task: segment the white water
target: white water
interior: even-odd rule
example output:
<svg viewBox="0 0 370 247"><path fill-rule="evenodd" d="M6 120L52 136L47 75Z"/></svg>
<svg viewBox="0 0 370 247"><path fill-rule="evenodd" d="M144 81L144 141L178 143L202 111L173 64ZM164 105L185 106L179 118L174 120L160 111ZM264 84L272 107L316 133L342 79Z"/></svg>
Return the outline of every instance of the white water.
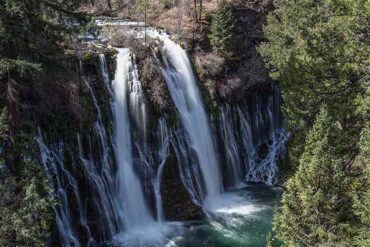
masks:
<svg viewBox="0 0 370 247"><path fill-rule="evenodd" d="M189 139L191 148L195 153L200 170L200 174L193 174L202 177L197 179L204 182L204 186L200 187L204 190L200 192L203 201L210 200L222 193L222 185L217 156L212 138L209 121L206 114L201 97L192 68L191 64L184 49L167 37L163 37L164 45L163 50L164 70L164 74L168 88L180 116L181 122Z"/></svg>
<svg viewBox="0 0 370 247"><path fill-rule="evenodd" d="M53 148L46 147L40 138L40 148L43 157L47 157L43 164L51 168L56 184L56 193L59 204L56 208L56 218L63 246L86 246L93 245L96 239L99 243L112 241L120 246L164 246L170 233L175 232L173 225L164 222L164 214L162 210L161 183L162 172L169 152L169 132L164 119L160 119L157 132L153 134L154 143L147 135L147 115L144 95L138 77L138 72L134 57L127 49L119 49L116 74L112 89L104 55L100 56L100 70L112 100L112 109L114 114L115 134L114 141L117 169L113 167L108 128L106 133L99 107L99 95L94 95L94 85L83 79L90 93L97 112L97 119L91 136L78 137L78 168L74 161L71 169L68 162L64 168L65 157ZM171 131L171 138L178 160L181 177L190 193L192 200L202 204L207 213L232 220L255 213L263 208L259 205L250 203L240 196L232 193L223 193L221 174L219 170L219 159L215 146L216 140L213 136L192 69L191 64L184 50L165 35L156 34L164 41L163 54L163 72L173 100L180 115L181 127ZM283 141L279 118L276 113L280 105L273 97L268 97L268 107L258 100L250 115L245 108L225 105L220 108L220 126L224 159L231 172L230 180L233 184L229 187L237 187L243 179L250 181L273 183L276 176L277 168L275 161ZM258 146L267 144L267 157L259 157ZM90 191L86 192L85 184L81 186L79 179L86 179ZM89 147L85 147L81 140L86 140ZM224 230L234 234L227 225ZM219 224L217 221L213 221L216 229ZM100 153L95 156L97 149Z"/></svg>
<svg viewBox="0 0 370 247"><path fill-rule="evenodd" d="M146 148L147 128L147 112L144 94L139 79L138 69L136 63L135 55L131 54L129 63L128 64L129 68L128 69L128 75L129 99L129 109L131 118L131 122L134 124L135 128L139 133L140 137L143 144L143 152L147 152Z"/></svg>
<svg viewBox="0 0 370 247"><path fill-rule="evenodd" d="M234 115L229 105L225 105L220 107L220 128L222 141L223 145L225 160L227 172L226 176L228 181L228 185L230 185L235 188L241 186L243 179L243 165L240 156L240 152L238 148L234 126L235 126L233 119Z"/></svg>
<svg viewBox="0 0 370 247"><path fill-rule="evenodd" d="M133 166L131 137L128 107L128 86L130 59L129 49L119 49L119 52L117 56L117 66L113 87L115 96L114 103L115 133L115 151L118 167L116 181L117 198L121 205L121 209L120 216L123 220L127 231L139 228L151 223L154 221L146 205L140 181L139 180L134 172Z"/></svg>
<svg viewBox="0 0 370 247"><path fill-rule="evenodd" d="M167 158L169 154L169 142L168 131L165 119L161 118L159 121L157 134L158 154L158 167L156 175L154 179L153 180L153 186L155 195L157 214L157 219L158 221L162 221L164 220L164 216L162 203L161 188L161 184L163 169Z"/></svg>
<svg viewBox="0 0 370 247"><path fill-rule="evenodd" d="M56 223L60 239L62 245L67 247L71 246L80 247L80 241L78 235L73 227L71 213L67 191L67 187L71 186L75 192L77 188L76 180L74 178L64 167L63 159L64 147L62 143L59 143L55 148L55 152L48 148L48 146L44 142L40 129L39 134L36 140L39 146L40 151L41 155L41 162L45 169L50 175L54 175L53 178L54 187L56 188L54 197L59 201L59 206L54 208L56 219ZM77 203L80 205L80 202Z"/></svg>
<svg viewBox="0 0 370 247"><path fill-rule="evenodd" d="M128 104L130 103L140 107L141 100L137 100L137 94L131 95L135 91L130 90L130 86L134 83L139 84L134 72L133 75L134 62L128 49L118 49L117 61L117 66L113 88L115 97L114 104L115 131L116 139L115 148L118 167L116 180L117 200L121 205L120 216L123 220L125 229L115 236L113 242L123 246L163 246L166 240L166 235L175 229L169 225L161 221L162 215L162 209L158 208L157 216L159 221L156 221L148 209L143 190L143 184L134 172L134 165L132 145L130 121ZM156 201L157 207L161 207L161 199L157 190ZM149 165L151 163L146 161L146 154L140 159ZM160 179L161 169L159 169L156 179ZM161 150L164 152L162 158L167 158L166 151ZM159 190L160 181L154 185ZM163 136L159 138L167 139ZM131 97L131 100L127 97Z"/></svg>

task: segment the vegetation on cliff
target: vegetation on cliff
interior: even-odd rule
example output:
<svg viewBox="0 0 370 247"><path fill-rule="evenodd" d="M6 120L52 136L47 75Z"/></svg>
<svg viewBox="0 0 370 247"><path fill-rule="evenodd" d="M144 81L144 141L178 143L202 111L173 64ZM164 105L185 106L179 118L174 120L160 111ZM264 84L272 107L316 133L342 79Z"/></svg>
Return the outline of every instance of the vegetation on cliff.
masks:
<svg viewBox="0 0 370 247"><path fill-rule="evenodd" d="M229 3L223 0L219 6L216 12L213 17L211 28L210 42L214 49L223 52L232 52L235 48L235 36L234 32L235 24L235 18L233 14L232 7Z"/></svg>
<svg viewBox="0 0 370 247"><path fill-rule="evenodd" d="M54 237L52 233L55 222L52 207L54 202L50 196L50 186L44 170L38 163L39 153L38 147L34 138L37 134L37 127L41 125L58 134L66 133L78 124L79 114L79 106L75 100L77 86L71 83L78 75L78 70L66 76L66 72L71 70L67 65L63 47L68 44L70 35L74 30L63 22L62 17L74 15L71 11L75 3L71 1L67 1L55 3L47 1L37 0L26 1L16 0L6 0L0 2L0 137L0 192L1 196L0 209L0 246L44 246L52 243Z"/></svg>

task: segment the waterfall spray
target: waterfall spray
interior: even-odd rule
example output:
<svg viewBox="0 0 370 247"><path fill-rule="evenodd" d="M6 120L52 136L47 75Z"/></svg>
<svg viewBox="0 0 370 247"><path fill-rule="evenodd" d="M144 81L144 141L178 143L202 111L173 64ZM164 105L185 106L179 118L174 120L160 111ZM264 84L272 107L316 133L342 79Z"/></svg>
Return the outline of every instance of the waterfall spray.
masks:
<svg viewBox="0 0 370 247"><path fill-rule="evenodd" d="M187 56L185 50L165 36L161 36L164 42L163 53L163 72L167 85L180 117L182 125L184 129L189 142L189 147L193 150L191 154L196 155L197 162L192 166L199 166L199 172L191 172L194 179L192 183L197 183L196 188L202 190L192 193L200 195L202 202L209 200L220 195L223 189L217 156L213 141L210 124L205 111L199 90L196 85L196 81L189 58Z"/></svg>

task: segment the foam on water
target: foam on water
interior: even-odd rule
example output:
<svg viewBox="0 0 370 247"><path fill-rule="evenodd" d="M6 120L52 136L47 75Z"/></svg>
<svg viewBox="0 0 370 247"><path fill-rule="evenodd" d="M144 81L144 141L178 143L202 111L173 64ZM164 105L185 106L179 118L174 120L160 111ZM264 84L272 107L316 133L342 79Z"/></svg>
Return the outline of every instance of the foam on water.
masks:
<svg viewBox="0 0 370 247"><path fill-rule="evenodd" d="M167 245L171 243L170 237L175 234L181 234L183 229L181 223L177 222L173 222L161 223L156 222L145 226L130 229L115 236L112 242L113 246L138 247L136 246L145 247L161 247Z"/></svg>
<svg viewBox="0 0 370 247"><path fill-rule="evenodd" d="M206 208L210 214L218 216L236 214L234 215L246 216L251 214L257 211L264 209L264 207L257 205L253 204L246 200L245 196L240 195L240 193L226 193L219 196L206 201Z"/></svg>

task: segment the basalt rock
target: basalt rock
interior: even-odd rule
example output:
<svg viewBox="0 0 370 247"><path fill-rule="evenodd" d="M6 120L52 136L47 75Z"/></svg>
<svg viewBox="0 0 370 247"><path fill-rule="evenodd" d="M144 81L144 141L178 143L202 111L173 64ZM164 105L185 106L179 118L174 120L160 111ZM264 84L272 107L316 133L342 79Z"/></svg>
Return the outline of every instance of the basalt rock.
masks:
<svg viewBox="0 0 370 247"><path fill-rule="evenodd" d="M163 207L165 215L166 220L175 221L198 220L204 218L204 214L201 208L193 203L188 192L184 186L181 179L175 155L173 150L171 150L164 167L161 187L162 189Z"/></svg>

